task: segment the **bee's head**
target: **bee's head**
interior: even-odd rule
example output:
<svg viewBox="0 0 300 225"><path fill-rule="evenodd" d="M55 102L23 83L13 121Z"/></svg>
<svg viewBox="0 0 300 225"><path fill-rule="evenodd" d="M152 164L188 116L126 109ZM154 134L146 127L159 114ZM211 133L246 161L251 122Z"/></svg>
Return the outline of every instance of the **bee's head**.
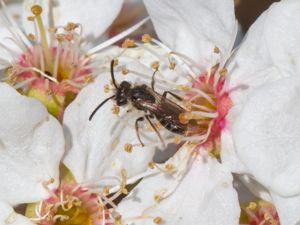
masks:
<svg viewBox="0 0 300 225"><path fill-rule="evenodd" d="M130 91L131 87L131 85L130 83L126 81L122 81L117 90L115 100L116 98L116 103L118 106L122 106L127 104Z"/></svg>

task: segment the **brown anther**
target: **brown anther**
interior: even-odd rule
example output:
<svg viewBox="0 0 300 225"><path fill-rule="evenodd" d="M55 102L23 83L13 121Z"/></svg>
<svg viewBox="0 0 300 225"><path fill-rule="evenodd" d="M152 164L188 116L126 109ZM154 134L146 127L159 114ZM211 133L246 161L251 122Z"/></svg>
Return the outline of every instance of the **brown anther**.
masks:
<svg viewBox="0 0 300 225"><path fill-rule="evenodd" d="M226 76L228 72L226 68L222 68L219 72L220 75L222 76Z"/></svg>
<svg viewBox="0 0 300 225"><path fill-rule="evenodd" d="M173 172L174 168L174 166L172 164L168 163L165 165L165 170L169 173Z"/></svg>
<svg viewBox="0 0 300 225"><path fill-rule="evenodd" d="M162 222L162 218L160 217L155 217L153 220L154 223L156 224L160 224Z"/></svg>
<svg viewBox="0 0 300 225"><path fill-rule="evenodd" d="M86 84L90 83L94 81L94 77L92 75L88 75L84 77L85 82Z"/></svg>
<svg viewBox="0 0 300 225"><path fill-rule="evenodd" d="M107 83L105 86L104 84L104 92L107 93L110 91L110 87Z"/></svg>
<svg viewBox="0 0 300 225"><path fill-rule="evenodd" d="M158 69L160 65L159 61L155 61L151 64L151 68L155 70L159 70Z"/></svg>
<svg viewBox="0 0 300 225"><path fill-rule="evenodd" d="M132 144L126 143L124 146L124 150L129 153L131 153L133 148Z"/></svg>
<svg viewBox="0 0 300 225"><path fill-rule="evenodd" d="M56 38L59 42L61 42L65 41L65 35L63 34L58 34L57 33Z"/></svg>
<svg viewBox="0 0 300 225"><path fill-rule="evenodd" d="M214 49L214 53L219 54L220 53L220 49L219 48L215 46Z"/></svg>
<svg viewBox="0 0 300 225"><path fill-rule="evenodd" d="M42 7L39 5L33 5L31 8L31 12L36 16L40 15L42 12Z"/></svg>
<svg viewBox="0 0 300 225"><path fill-rule="evenodd" d="M120 111L120 107L116 105L115 104L112 108L112 113L116 115L119 115Z"/></svg>
<svg viewBox="0 0 300 225"><path fill-rule="evenodd" d="M169 64L169 68L170 70L174 70L176 66L176 63L174 62L170 62Z"/></svg>
<svg viewBox="0 0 300 225"><path fill-rule="evenodd" d="M150 169L154 169L155 167L155 163L152 161L151 160L148 164L148 166Z"/></svg>
<svg viewBox="0 0 300 225"><path fill-rule="evenodd" d="M185 91L187 91L191 88L189 86L185 85L179 85L177 86L178 90Z"/></svg>
<svg viewBox="0 0 300 225"><path fill-rule="evenodd" d="M64 30L67 31L71 31L77 28L78 28L79 25L77 23L69 22L64 26Z"/></svg>
<svg viewBox="0 0 300 225"><path fill-rule="evenodd" d="M29 21L34 21L35 19L35 17L33 16L28 16L27 19Z"/></svg>
<svg viewBox="0 0 300 225"><path fill-rule="evenodd" d="M149 34L144 34L142 37L142 42L147 43L151 42L152 38Z"/></svg>
<svg viewBox="0 0 300 225"><path fill-rule="evenodd" d="M109 187L105 186L104 188L103 186L102 192L106 195L110 194L110 192Z"/></svg>
<svg viewBox="0 0 300 225"><path fill-rule="evenodd" d="M123 75L127 75L129 73L129 69L125 67L122 68L122 73Z"/></svg>
<svg viewBox="0 0 300 225"><path fill-rule="evenodd" d="M180 135L176 135L174 138L174 143L176 144L180 144L182 140L182 137Z"/></svg>
<svg viewBox="0 0 300 225"><path fill-rule="evenodd" d="M122 48L127 48L136 46L135 45L135 41L132 39L127 39L129 38L125 39L125 40L122 44Z"/></svg>
<svg viewBox="0 0 300 225"><path fill-rule="evenodd" d="M180 123L184 124L188 124L189 120L188 114L186 113L180 113L179 115L179 119Z"/></svg>
<svg viewBox="0 0 300 225"><path fill-rule="evenodd" d="M28 36L28 38L30 41L34 41L35 39L35 35L31 33L29 33Z"/></svg>
<svg viewBox="0 0 300 225"><path fill-rule="evenodd" d="M156 202L160 202L162 200L162 196L158 194L156 194L154 195L154 199Z"/></svg>
<svg viewBox="0 0 300 225"><path fill-rule="evenodd" d="M71 42L74 38L73 34L69 33L65 35L66 40L70 42L70 40Z"/></svg>

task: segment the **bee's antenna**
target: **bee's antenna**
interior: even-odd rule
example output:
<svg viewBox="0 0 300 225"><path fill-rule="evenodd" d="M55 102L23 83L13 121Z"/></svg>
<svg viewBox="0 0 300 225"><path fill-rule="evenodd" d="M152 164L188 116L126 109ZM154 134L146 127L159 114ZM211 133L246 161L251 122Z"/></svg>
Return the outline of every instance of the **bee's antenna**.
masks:
<svg viewBox="0 0 300 225"><path fill-rule="evenodd" d="M115 61L113 58L110 65L110 70L113 84L116 89L118 89L118 84L117 86L114 74L114 67Z"/></svg>
<svg viewBox="0 0 300 225"><path fill-rule="evenodd" d="M96 112L98 111L100 107L104 105L107 101L115 97L115 95L114 95L112 96L111 96L107 98L98 105L94 110L89 117L89 121L91 121Z"/></svg>

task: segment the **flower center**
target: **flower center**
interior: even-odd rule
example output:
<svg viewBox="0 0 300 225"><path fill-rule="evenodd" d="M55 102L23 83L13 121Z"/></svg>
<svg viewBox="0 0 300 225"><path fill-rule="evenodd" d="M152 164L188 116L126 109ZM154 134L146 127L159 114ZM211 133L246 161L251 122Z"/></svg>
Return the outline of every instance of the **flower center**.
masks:
<svg viewBox="0 0 300 225"><path fill-rule="evenodd" d="M224 68L218 71L218 66L214 66L208 73L202 74L192 83L192 88L187 87L184 91L186 95L184 102L188 112L180 114L180 121L185 124L188 124L189 129L187 135L191 136L196 135L204 136L205 137L203 144L210 144L214 141L220 137L221 131L225 128L226 124L225 118L229 110L232 106L232 102L229 96L229 93L223 90L227 70Z"/></svg>
<svg viewBox="0 0 300 225"><path fill-rule="evenodd" d="M64 109L75 97L80 90L93 79L89 58L82 54L80 47L81 41L81 28L80 24L70 23L63 27L49 28L47 35L41 15L43 9L38 5L34 5L31 9L33 16L28 17L28 20L34 23L35 30L35 34L29 34L28 37L32 44L30 47L22 46L23 52L6 72L6 81L14 87L21 93L38 99L44 103L50 113L59 118L61 118Z"/></svg>

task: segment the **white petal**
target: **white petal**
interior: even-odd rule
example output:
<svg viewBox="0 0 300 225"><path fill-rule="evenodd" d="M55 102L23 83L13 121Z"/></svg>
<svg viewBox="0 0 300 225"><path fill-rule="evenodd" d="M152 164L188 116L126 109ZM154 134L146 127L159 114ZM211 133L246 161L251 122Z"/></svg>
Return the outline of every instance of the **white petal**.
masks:
<svg viewBox="0 0 300 225"><path fill-rule="evenodd" d="M147 178L141 181L130 194L129 196L122 200L118 207L118 210L125 220L126 224L152 224L155 217L162 217L162 224L171 225L177 224L186 225L194 224L217 225L233 225L238 224L240 211L237 194L232 185L232 176L228 170L214 159L210 157L197 157L189 171L185 176L175 191L167 198L158 203L155 202L154 195L158 193L162 190L166 190L172 186L174 181L170 176L163 173ZM138 219L134 220L130 219L126 220L126 218L133 218L144 214ZM130 221L134 221L131 223L126 223Z"/></svg>
<svg viewBox="0 0 300 225"><path fill-rule="evenodd" d="M0 84L0 129L0 148L1 152L0 163L0 199L5 200L11 204L15 204L27 202L33 202L39 200L40 198L48 196L48 194L41 184L47 182L52 178L58 181L58 168L61 157L64 151L64 142L62 129L58 121L48 114L46 110L39 101L19 95L14 89L5 84Z"/></svg>
<svg viewBox="0 0 300 225"><path fill-rule="evenodd" d="M271 195L279 216L280 222L281 225L299 225L300 223L300 195L295 196L291 197L283 197L273 193Z"/></svg>
<svg viewBox="0 0 300 225"><path fill-rule="evenodd" d="M57 26L64 26L69 22L80 23L83 27L83 34L92 38L96 38L103 34L106 29L110 26L113 21L117 16L121 8L123 1L121 0L88 0L90 1L78 0L74 1L70 0L63 0L52 3L53 8L54 24ZM43 6L46 16L49 12L49 6L47 2L41 0L37 1ZM28 12L33 3L38 2L35 0L26 0L24 4Z"/></svg>
<svg viewBox="0 0 300 225"><path fill-rule="evenodd" d="M268 82L272 81L290 74L299 74L300 68L300 46L298 41L300 38L300 22L300 1L280 1L282 2L275 3L259 17L249 30L239 49L234 57L234 61L230 65L231 69L230 76L230 87L242 84L249 86L249 88ZM234 102L241 102L246 96L246 92L234 92L232 96Z"/></svg>
<svg viewBox="0 0 300 225"><path fill-rule="evenodd" d="M112 101L107 102L95 115L90 122L89 117L95 108L106 98L113 95L113 90L108 93L104 93L104 86L110 84L111 78L110 73L100 73L97 80L82 90L74 101L67 108L64 115L64 124L68 141L67 145L68 151L64 160L65 164L69 167L79 182L91 179L95 180L104 175L119 175L121 168L125 168L129 177L130 177L145 170L154 153L154 147L134 147L131 153L124 152L124 145L127 143L132 144L139 143L135 132L134 123L138 116L135 112L127 113L128 107L121 107L120 117L112 114L111 110L113 105ZM122 78L121 73L116 71L115 74L118 84ZM129 76L127 80L136 80L136 77ZM159 141L155 135L155 140Z"/></svg>
<svg viewBox="0 0 300 225"><path fill-rule="evenodd" d="M15 225L35 225L29 219L21 215L16 213L11 206L10 207L7 203L1 202L0 203L0 224L3 225L8 225L6 224Z"/></svg>
<svg viewBox="0 0 300 225"><path fill-rule="evenodd" d="M299 137L300 133L300 119L299 121L300 106L298 103L300 95L300 81L294 77L283 79L261 87L251 96L241 112L233 127L233 137L236 148L237 155L249 170L250 173L262 184L269 189L284 196L288 196L300 193L300 150L299 152L300 141Z"/></svg>
<svg viewBox="0 0 300 225"><path fill-rule="evenodd" d="M143 0L150 15L157 33L160 39L173 50L184 54L193 59L198 65L206 67L208 66L212 56L214 47L216 46L220 49L222 54L226 54L231 51L231 42L233 42L235 38L235 22L233 1L229 0L212 0L208 1L204 0L191 0L187 2L184 0L166 0L162 1L158 0Z"/></svg>

